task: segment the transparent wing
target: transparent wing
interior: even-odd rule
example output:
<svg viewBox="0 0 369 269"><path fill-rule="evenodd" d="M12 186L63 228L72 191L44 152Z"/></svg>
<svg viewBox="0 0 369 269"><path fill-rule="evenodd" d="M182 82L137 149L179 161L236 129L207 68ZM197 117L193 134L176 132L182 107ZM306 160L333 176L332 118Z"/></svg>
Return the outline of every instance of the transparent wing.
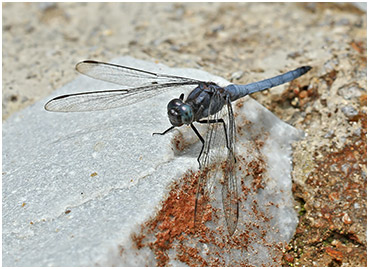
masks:
<svg viewBox="0 0 369 269"><path fill-rule="evenodd" d="M228 147L227 145L228 152L227 157L223 171L224 171L224 182L222 188L222 196L223 208L229 234L232 236L237 226L239 214L238 192L237 187L236 167L235 150L235 136L236 132L233 112L231 102L229 99L226 106L228 115L227 120L227 129L226 131L228 139Z"/></svg>
<svg viewBox="0 0 369 269"><path fill-rule="evenodd" d="M154 85L130 89L110 90L90 92L71 94L59 96L49 101L45 105L45 109L49 111L68 112L77 112L90 111L103 110L125 106L148 99L169 90L174 87L179 88L189 85L193 83L184 84L186 83L177 84L179 83L170 83L168 84Z"/></svg>
<svg viewBox="0 0 369 269"><path fill-rule="evenodd" d="M89 60L78 63L75 69L81 73L96 79L127 86L127 89L99 91L70 94L57 97L51 100L45 105L45 109L49 111L68 112L104 110L128 105L142 101L174 88L182 87L188 85L197 85L201 81L183 77L160 74L134 68L113 64Z"/></svg>
<svg viewBox="0 0 369 269"><path fill-rule="evenodd" d="M213 176L217 177L220 175L223 181L222 192L222 201L225 218L229 234L232 236L237 226L239 213L238 194L237 187L235 151L235 125L233 112L230 98L229 97L222 111L208 117L208 122L214 122L209 124L205 138L204 150L200 158L200 162L203 174L199 179L195 210L197 210L197 202L200 196L206 190L207 180L209 176L211 164L216 163ZM209 107L209 111L211 110L211 106L215 105L219 102L225 102L219 94L214 94ZM196 220L196 211L195 213L195 222ZM226 112L222 114L221 112Z"/></svg>
<svg viewBox="0 0 369 269"><path fill-rule="evenodd" d="M131 67L108 63L100 62L91 60L87 60L81 62L76 65L76 70L81 73L90 77L101 80L125 86L132 87L136 87L147 86L155 84L181 83L189 83L198 84L200 81L188 78L176 76L161 74L144 70L137 69Z"/></svg>

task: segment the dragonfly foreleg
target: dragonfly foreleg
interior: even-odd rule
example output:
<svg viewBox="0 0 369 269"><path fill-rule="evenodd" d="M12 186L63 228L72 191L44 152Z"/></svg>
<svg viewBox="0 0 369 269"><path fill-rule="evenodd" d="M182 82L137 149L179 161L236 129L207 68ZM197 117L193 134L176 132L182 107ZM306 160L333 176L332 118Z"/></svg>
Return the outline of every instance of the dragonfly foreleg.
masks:
<svg viewBox="0 0 369 269"><path fill-rule="evenodd" d="M197 160L199 164L200 170L201 168L200 158L203 152L205 142L203 138L193 124L191 123L190 125L193 130L198 137L202 143L202 147L199 155L197 159Z"/></svg>
<svg viewBox="0 0 369 269"><path fill-rule="evenodd" d="M175 128L175 126L171 126L171 127L164 131L165 132L159 133L154 133L151 135L164 135L170 131Z"/></svg>

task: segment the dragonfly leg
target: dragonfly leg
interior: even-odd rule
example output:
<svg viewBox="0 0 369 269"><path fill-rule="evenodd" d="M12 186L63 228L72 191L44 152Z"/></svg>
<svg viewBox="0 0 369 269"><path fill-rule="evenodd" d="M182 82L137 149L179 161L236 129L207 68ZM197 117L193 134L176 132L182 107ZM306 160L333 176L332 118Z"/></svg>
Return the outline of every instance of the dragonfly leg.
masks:
<svg viewBox="0 0 369 269"><path fill-rule="evenodd" d="M151 135L164 135L170 131L175 128L175 126L171 126L171 127L164 131L165 132L159 133L154 133Z"/></svg>
<svg viewBox="0 0 369 269"><path fill-rule="evenodd" d="M199 164L200 169L201 167L200 158L203 152L205 142L203 138L193 124L191 123L190 125L193 130L198 137L202 143L202 147L199 155L197 159L197 160Z"/></svg>

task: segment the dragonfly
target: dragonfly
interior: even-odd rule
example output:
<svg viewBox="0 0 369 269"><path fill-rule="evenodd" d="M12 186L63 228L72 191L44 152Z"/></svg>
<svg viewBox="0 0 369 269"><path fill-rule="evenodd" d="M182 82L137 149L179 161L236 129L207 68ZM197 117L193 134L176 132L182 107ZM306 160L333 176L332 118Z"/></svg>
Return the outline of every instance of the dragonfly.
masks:
<svg viewBox="0 0 369 269"><path fill-rule="evenodd" d="M163 132L153 134L164 135L177 127L189 125L201 142L202 147L197 158L200 169L206 173L211 161L214 147L222 146L225 150L220 158L225 164L221 166L223 179L221 192L223 209L228 232L232 237L236 229L239 217L239 205L235 164L236 134L235 119L231 103L250 94L272 88L291 81L305 74L310 70L312 66L303 66L291 71L263 80L243 85L232 84L222 87L213 82L204 81L185 77L158 73L126 66L92 60L85 60L76 65L77 71L92 78L125 86L125 88L119 89L86 92L63 95L53 98L45 104L46 111L69 112L96 111L126 106L151 98L173 89L192 86L194 88L185 99L183 93L177 98L172 99L167 106L167 113L171 126ZM198 180L194 212L196 220L200 190L206 184L205 175ZM207 128L204 138L200 133L194 124L205 124ZM219 139L219 129L223 134L223 139Z"/></svg>

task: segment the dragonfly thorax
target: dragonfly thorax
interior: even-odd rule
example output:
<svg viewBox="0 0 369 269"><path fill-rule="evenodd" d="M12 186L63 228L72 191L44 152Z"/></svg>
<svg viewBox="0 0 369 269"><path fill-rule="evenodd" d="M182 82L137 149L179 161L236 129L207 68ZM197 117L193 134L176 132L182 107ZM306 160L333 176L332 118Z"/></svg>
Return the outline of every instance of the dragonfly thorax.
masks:
<svg viewBox="0 0 369 269"><path fill-rule="evenodd" d="M167 109L168 111L168 116L170 121L173 126L180 126L184 124L189 124L193 122L194 118L193 110L191 106L183 102L183 100L177 98L172 100L168 103Z"/></svg>

